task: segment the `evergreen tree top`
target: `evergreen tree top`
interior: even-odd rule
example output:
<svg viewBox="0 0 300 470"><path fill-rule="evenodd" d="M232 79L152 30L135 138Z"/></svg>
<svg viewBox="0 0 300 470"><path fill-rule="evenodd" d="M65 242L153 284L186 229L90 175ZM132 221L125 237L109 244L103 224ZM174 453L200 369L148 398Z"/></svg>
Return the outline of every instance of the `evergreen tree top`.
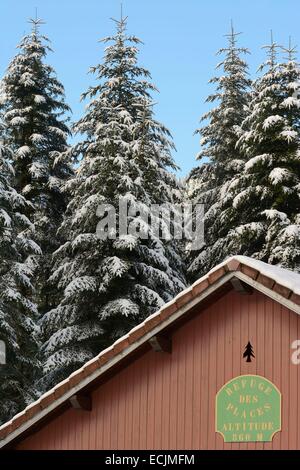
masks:
<svg viewBox="0 0 300 470"><path fill-rule="evenodd" d="M40 33L40 25L46 24L43 20L36 17L35 19L31 18L27 22L31 25L31 31L24 36L21 40L17 47L22 52L26 55L31 57L36 60L41 60L49 51L53 52L50 46L50 41L48 37Z"/></svg>
<svg viewBox="0 0 300 470"><path fill-rule="evenodd" d="M297 46L292 46L292 39L290 35L289 38L289 43L288 47L282 47L282 50L287 54L284 58L286 62L297 62Z"/></svg>
<svg viewBox="0 0 300 470"><path fill-rule="evenodd" d="M263 158L269 166L272 158L280 158L289 153L295 154L298 140L299 118L299 99L294 94L299 88L299 68L295 58L296 50L290 43L288 48L286 49L276 43L271 33L271 44L262 47L266 50L267 60L260 66L259 71L266 70L254 83L254 91L249 108L249 113L243 124L245 131L240 140L241 147L248 155L258 159L256 163L260 165ZM287 53L284 62L280 63L277 58L279 48ZM255 168L252 164L255 161L251 159L247 164L246 169ZM291 107L296 110L291 112Z"/></svg>
<svg viewBox="0 0 300 470"><path fill-rule="evenodd" d="M50 41L47 36L41 34L39 29L41 24L45 24L42 20L38 19L30 19L29 22L32 26L31 31L23 37L17 48L19 52L12 60L3 79L3 83L2 87L5 95L3 100L7 105L10 98L14 99L19 109L24 105L23 100L25 100L28 107L30 93L35 94L39 94L39 98L35 98L35 104L45 108L45 101L42 97L47 101L46 113L54 109L63 113L71 110L64 101L64 86L57 80L55 71L50 65L45 63L44 60L50 50L51 53ZM27 113L31 111L29 107L26 108ZM8 106L13 107L12 100Z"/></svg>
<svg viewBox="0 0 300 470"><path fill-rule="evenodd" d="M224 48L220 48L217 52L216 55L220 55L225 53L227 56L227 60L229 63L229 61L233 62L237 59L239 59L239 54L250 54L250 52L248 48L242 47L237 46L237 38L243 33L239 32L235 32L234 27L232 21L231 22L231 29L229 33L224 35L224 37L226 37L228 42L228 46ZM219 66L224 63L222 62L223 63L217 65L217 69ZM244 63L244 61L241 62Z"/></svg>
<svg viewBox="0 0 300 470"><path fill-rule="evenodd" d="M105 47L104 59L102 63L90 68L90 73L96 73L100 83L95 86L91 87L82 95L82 99L95 97L99 93L101 93L101 98L109 100L114 105L124 104L124 99L126 99L126 106L133 105L136 99L140 96L150 98L150 91L156 91L156 87L150 82L151 76L150 72L145 68L138 65L138 50L137 45L143 42L135 36L126 34L127 22L127 18L122 18L119 20L113 20L116 25L116 34L105 38L99 41L106 43L112 43Z"/></svg>
<svg viewBox="0 0 300 470"><path fill-rule="evenodd" d="M283 48L279 44L274 41L273 33L271 29L271 39L270 44L267 44L263 46L262 45L262 49L266 50L267 59L258 69L259 73L260 72L265 68L267 67L270 71L271 72L275 71L278 65L277 61L278 55L278 50Z"/></svg>
<svg viewBox="0 0 300 470"><path fill-rule="evenodd" d="M65 101L64 88L58 79L54 69L45 61L50 48L48 38L40 33L40 26L45 23L37 17L29 20L31 31L25 35L18 46L18 51L16 55L11 61L1 83L1 110L5 127L5 142L11 149L13 153L13 166L15 174L15 188L32 203L32 221L35 226L35 231L43 250L46 248L41 240L47 238L46 233L36 227L43 223L48 227L48 234L52 228L52 234L49 239L54 241L54 234L57 228L55 222L59 219L63 204L63 200L61 188L63 183L73 172L69 163L64 155L68 148L67 139L70 134L70 130L67 124L68 118L64 115L71 110Z"/></svg>
<svg viewBox="0 0 300 470"><path fill-rule="evenodd" d="M224 73L211 79L209 83L216 84L216 89L214 93L208 96L206 102L217 102L217 106L202 116L201 121L209 120L204 126L195 132L202 135L201 144L202 148L196 159L209 157L213 163L231 164L233 157L240 158L236 149L236 137L240 132L240 126L246 114L246 107L248 103L248 92L251 82L248 76L248 66L241 56L249 53L248 49L237 45L237 38L242 33L236 33L231 22L231 30L226 36L228 43L227 47L220 49L216 55L224 55L224 59L217 65L216 69L222 69Z"/></svg>
<svg viewBox="0 0 300 470"><path fill-rule="evenodd" d="M135 155L146 146L146 141L140 136L151 136L152 147L151 158L152 170L154 164L161 168L168 166L173 169L177 169L170 152L174 147L169 130L163 125L155 120L153 110L154 103L150 93L157 88L147 79L151 76L148 70L138 65L138 49L136 45L141 42L137 37L126 34L127 17L119 20L113 20L116 25L116 35L105 38L103 41L112 43L105 49L103 62L89 70L97 75L98 83L82 95L82 99L90 98L84 117L73 127L76 133L86 134L87 138L74 149L72 153L95 157L97 155L101 158L109 154L109 145L114 145L116 156L121 152L122 158L126 155ZM137 167L138 161L133 157L129 165ZM126 180L131 173L124 166L123 171L127 174Z"/></svg>
<svg viewBox="0 0 300 470"><path fill-rule="evenodd" d="M9 141L16 153L16 158L24 158L24 153L37 152L45 152L46 148L53 151L66 151L66 140L70 132L65 121L62 117L66 112L70 112L70 108L65 102L63 86L56 76L54 69L43 60L51 50L48 38L40 33L39 28L44 22L39 19L28 20L32 26L31 32L25 35L18 46L19 51L10 63L1 85L2 92L1 101L3 112L3 117L7 126L9 137Z"/></svg>
<svg viewBox="0 0 300 470"><path fill-rule="evenodd" d="M37 11L36 13L36 17L34 18L30 18L28 21L28 23L33 24L32 29L36 36L39 32L39 26L47 23L41 19L37 17Z"/></svg>

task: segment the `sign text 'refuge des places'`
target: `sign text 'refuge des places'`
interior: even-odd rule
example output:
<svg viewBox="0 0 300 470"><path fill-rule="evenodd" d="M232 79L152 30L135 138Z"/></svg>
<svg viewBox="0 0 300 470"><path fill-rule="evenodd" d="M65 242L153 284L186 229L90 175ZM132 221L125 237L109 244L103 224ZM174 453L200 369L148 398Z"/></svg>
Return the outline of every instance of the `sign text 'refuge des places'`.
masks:
<svg viewBox="0 0 300 470"><path fill-rule="evenodd" d="M271 441L275 433L281 430L281 394L275 385L265 378L257 375L243 375L235 378L226 383L219 391L216 396L216 431L222 434L225 442L262 442Z"/></svg>

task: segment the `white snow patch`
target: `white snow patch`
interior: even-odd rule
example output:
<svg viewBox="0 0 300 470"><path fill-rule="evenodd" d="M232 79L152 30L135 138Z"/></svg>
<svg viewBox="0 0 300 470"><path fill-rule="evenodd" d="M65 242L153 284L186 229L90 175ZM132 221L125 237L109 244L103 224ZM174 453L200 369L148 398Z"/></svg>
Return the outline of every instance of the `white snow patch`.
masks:
<svg viewBox="0 0 300 470"><path fill-rule="evenodd" d="M280 135L286 139L289 143L297 139L298 137L298 133L296 131L292 130L285 130L281 132Z"/></svg>
<svg viewBox="0 0 300 470"><path fill-rule="evenodd" d="M245 165L245 170L247 171L252 168L252 167L256 165L256 163L261 162L263 162L262 163L271 158L271 155L269 154L260 154L262 155L258 155L250 159Z"/></svg>
<svg viewBox="0 0 300 470"><path fill-rule="evenodd" d="M271 220L277 219L279 218L282 222L287 221L287 216L286 214L275 209L271 209L269 210L265 210L261 213L264 214L265 214L268 219Z"/></svg>
<svg viewBox="0 0 300 470"><path fill-rule="evenodd" d="M19 148L16 152L16 154L22 158L26 157L31 151L30 147L25 145L26 146L23 146L19 147Z"/></svg>
<svg viewBox="0 0 300 470"><path fill-rule="evenodd" d="M294 97L289 97L285 99L284 99L281 105L281 107L290 109L291 108L293 107L300 108L300 100Z"/></svg>
<svg viewBox="0 0 300 470"><path fill-rule="evenodd" d="M285 180L289 177L289 171L283 168L275 168L270 172L269 177L270 181L275 185Z"/></svg>
<svg viewBox="0 0 300 470"><path fill-rule="evenodd" d="M8 214L4 209L0 209L0 217L4 222L4 226L6 227L10 227L11 225L11 218Z"/></svg>
<svg viewBox="0 0 300 470"><path fill-rule="evenodd" d="M298 225L292 224L294 225L289 225L285 230L284 232L285 234L288 238L292 238L299 239L300 235L300 229L299 225Z"/></svg>
<svg viewBox="0 0 300 470"><path fill-rule="evenodd" d="M44 96L40 95L35 95L34 98L35 103L37 104L41 104L46 102L46 100Z"/></svg>
<svg viewBox="0 0 300 470"><path fill-rule="evenodd" d="M119 298L121 299L114 300L107 303L100 311L100 316L102 320L108 317L120 314L126 317L131 316L137 316L139 313L139 309L138 305L133 302L129 299L123 298Z"/></svg>
<svg viewBox="0 0 300 470"><path fill-rule="evenodd" d="M23 117L19 116L18 116L11 119L10 124L14 126L25 124L27 121L27 119Z"/></svg>
<svg viewBox="0 0 300 470"><path fill-rule="evenodd" d="M274 116L268 116L270 117L266 118L263 124L263 129L266 130L278 123L283 121L283 119L281 116L277 115L272 115Z"/></svg>
<svg viewBox="0 0 300 470"><path fill-rule="evenodd" d="M36 144L43 143L46 139L43 135L36 133L35 133L31 135L30 138L31 141Z"/></svg>

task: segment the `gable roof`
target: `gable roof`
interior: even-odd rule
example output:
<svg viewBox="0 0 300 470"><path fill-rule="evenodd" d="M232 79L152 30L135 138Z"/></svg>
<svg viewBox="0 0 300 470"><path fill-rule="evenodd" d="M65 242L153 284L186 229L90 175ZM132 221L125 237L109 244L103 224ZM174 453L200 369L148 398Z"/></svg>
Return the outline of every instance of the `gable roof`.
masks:
<svg viewBox="0 0 300 470"><path fill-rule="evenodd" d="M61 406L69 401L76 393L81 392L123 360L128 358L144 344L147 344L149 340L179 319L184 317L191 309L197 306L222 286L235 278L249 285L268 296L300 315L300 274L243 256L234 256L223 262L178 295L171 301L119 339L113 344L73 373L66 379L58 384L6 423L0 427L0 447L6 446L36 425Z"/></svg>

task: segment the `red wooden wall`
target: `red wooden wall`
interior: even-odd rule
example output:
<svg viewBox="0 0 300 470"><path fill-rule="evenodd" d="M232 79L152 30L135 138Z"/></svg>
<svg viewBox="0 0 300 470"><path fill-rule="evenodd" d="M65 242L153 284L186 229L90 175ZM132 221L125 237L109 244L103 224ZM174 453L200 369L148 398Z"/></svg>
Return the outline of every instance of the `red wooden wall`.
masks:
<svg viewBox="0 0 300 470"><path fill-rule="evenodd" d="M231 290L223 297L173 333L173 354L148 352L121 371L93 393L93 408L91 412L69 409L15 447L19 449L251 449L300 449L300 371L300 367L291 363L291 342L300 337L300 316L259 293L243 296ZM272 443L224 444L222 436L215 432L215 395L219 388L233 377L246 373L262 375L275 383L282 393L282 431L275 435ZM248 339L252 343L256 358L251 364L241 358Z"/></svg>

